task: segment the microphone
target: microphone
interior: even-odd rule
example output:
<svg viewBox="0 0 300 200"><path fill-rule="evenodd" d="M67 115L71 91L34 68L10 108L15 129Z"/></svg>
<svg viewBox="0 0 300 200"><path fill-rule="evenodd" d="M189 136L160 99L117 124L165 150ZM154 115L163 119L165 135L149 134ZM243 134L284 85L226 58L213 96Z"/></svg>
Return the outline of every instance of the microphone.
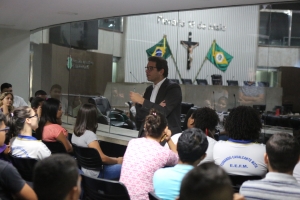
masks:
<svg viewBox="0 0 300 200"><path fill-rule="evenodd" d="M213 90L213 94L214 106L214 111L215 109L215 97L214 92Z"/></svg>
<svg viewBox="0 0 300 200"><path fill-rule="evenodd" d="M139 83L141 82L139 81L138 80L134 75L133 75L131 71L130 72L131 76Z"/></svg>
<svg viewBox="0 0 300 200"><path fill-rule="evenodd" d="M234 108L236 108L236 96L237 95L233 94L234 98Z"/></svg>

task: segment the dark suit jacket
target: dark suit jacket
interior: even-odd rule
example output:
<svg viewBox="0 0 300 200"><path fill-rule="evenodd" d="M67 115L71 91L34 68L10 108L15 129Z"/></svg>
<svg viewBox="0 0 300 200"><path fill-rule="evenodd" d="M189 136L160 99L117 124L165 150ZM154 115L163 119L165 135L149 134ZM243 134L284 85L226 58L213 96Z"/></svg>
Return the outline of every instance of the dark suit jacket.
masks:
<svg viewBox="0 0 300 200"><path fill-rule="evenodd" d="M136 104L136 109L137 113L136 116L137 128L143 127L143 123L146 116L149 115L149 111L153 108L160 112L166 116L168 122L168 126L172 133L172 135L181 132L181 122L180 120L181 110L182 94L180 86L176 83L173 82L168 79L166 79L162 84L157 94L156 98L155 103L150 102L150 98L153 90L153 85L147 87L143 97L145 98L143 105ZM164 99L166 103L165 108L159 105Z"/></svg>

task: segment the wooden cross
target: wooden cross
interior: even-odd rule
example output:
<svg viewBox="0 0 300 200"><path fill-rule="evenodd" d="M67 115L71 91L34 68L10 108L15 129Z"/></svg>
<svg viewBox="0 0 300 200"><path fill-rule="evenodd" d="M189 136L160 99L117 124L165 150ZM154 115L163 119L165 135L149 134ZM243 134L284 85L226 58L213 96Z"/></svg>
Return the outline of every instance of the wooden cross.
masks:
<svg viewBox="0 0 300 200"><path fill-rule="evenodd" d="M190 32L189 31L188 41L181 41L181 43L187 50L187 69L188 71L191 67L191 63L193 59L192 57L193 49L197 47L200 44L197 42L192 42L191 39L192 41L191 35L192 37L192 33Z"/></svg>

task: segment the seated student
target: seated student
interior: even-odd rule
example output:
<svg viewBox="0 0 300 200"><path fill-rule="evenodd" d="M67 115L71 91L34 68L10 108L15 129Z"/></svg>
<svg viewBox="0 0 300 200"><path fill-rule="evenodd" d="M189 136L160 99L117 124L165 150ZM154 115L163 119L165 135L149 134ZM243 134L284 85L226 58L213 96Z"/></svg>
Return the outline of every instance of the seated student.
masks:
<svg viewBox="0 0 300 200"><path fill-rule="evenodd" d="M121 170L121 166L123 159L122 157L114 158L106 156L102 151L97 139L96 132L98 126L97 119L97 114L98 112L96 107L92 104L87 103L81 106L78 112L78 114L74 128L74 134L72 134L72 140L71 138L72 143L78 146L85 147L93 148L97 150L104 164L103 175L98 171L90 170L82 168L82 171L86 174L92 177L99 178L103 177L106 179L119 179Z"/></svg>
<svg viewBox="0 0 300 200"><path fill-rule="evenodd" d="M3 160L0 160L0 199L5 200L9 199L13 199L12 196L13 196L18 199L28 199L33 200L37 199L37 198L34 192L27 183L23 180L18 172L10 163ZM0 114L0 146L2 147L6 138L6 133L7 129L5 123L4 124L5 118L4 114Z"/></svg>
<svg viewBox="0 0 300 200"><path fill-rule="evenodd" d="M205 163L196 167L186 174L182 181L180 189L180 194L178 200L225 200L240 199L244 199L240 196L236 194L234 199L233 191L230 179L224 170L220 167L212 163Z"/></svg>
<svg viewBox="0 0 300 200"><path fill-rule="evenodd" d="M268 167L269 171L264 179L255 181L247 181L243 183L240 189L240 193L245 196L246 199L258 199L287 200L300 200L300 185L294 177L292 176L293 170L295 166L299 160L300 146L297 140L292 136L287 133L279 133L273 135L268 141L266 145L266 153L264 156L264 160Z"/></svg>
<svg viewBox="0 0 300 200"><path fill-rule="evenodd" d="M74 158L65 154L55 154L43 160L38 162L35 167L34 172L33 180L34 190L36 192L38 199L43 200L78 200L81 190L80 184L81 182L81 177L79 174L77 164Z"/></svg>
<svg viewBox="0 0 300 200"><path fill-rule="evenodd" d="M45 100L47 99L47 93L43 90L39 90L35 92L35 97L39 97Z"/></svg>
<svg viewBox="0 0 300 200"><path fill-rule="evenodd" d="M300 162L298 162L293 171L293 175L297 180L299 184L300 182ZM294 136L299 143L300 145L300 134L294 134Z"/></svg>
<svg viewBox="0 0 300 200"><path fill-rule="evenodd" d="M67 152L72 152L73 150L72 146L67 138L68 136L68 132L60 125L61 123L61 118L62 114L61 105L59 100L52 98L50 98L43 102L42 109L41 117L40 119L38 128L36 132L36 134L38 138L48 142L57 142L57 141L61 142L64 146Z"/></svg>
<svg viewBox="0 0 300 200"><path fill-rule="evenodd" d="M213 150L214 146L217 141L214 138L215 131L215 127L218 125L219 119L219 118L216 112L210 108L206 107L202 108L199 108L193 112L191 116L188 118L187 125L188 128L192 128L192 127L201 129L208 137L207 138L209 144L208 148L206 152L206 156L201 162L201 163L208 162L212 162L214 161L213 156ZM173 135L171 138L176 145L178 140L178 139L181 135L181 133L180 133ZM165 148L167 145L166 143Z"/></svg>
<svg viewBox="0 0 300 200"><path fill-rule="evenodd" d="M31 104L31 108L35 111L36 115L37 113L40 119L41 116L41 111L42 105L45 100L43 98L39 97L34 97L36 98L31 98L30 100Z"/></svg>
<svg viewBox="0 0 300 200"><path fill-rule="evenodd" d="M213 151L213 157L216 164L222 166L228 174L233 175L258 176L264 176L267 171L267 167L264 161L263 155L265 152L265 145L257 143L255 142L258 140L262 125L257 111L251 107L245 106L239 106L231 111L226 121L225 125L225 129L228 133L229 138L228 141L218 141L215 145Z"/></svg>
<svg viewBox="0 0 300 200"><path fill-rule="evenodd" d="M50 94L49 98L54 98L60 101L61 102L62 110L66 115L69 114L67 108L68 110L68 99L66 97L62 96L62 88L59 84L55 84L51 86L50 90Z"/></svg>
<svg viewBox="0 0 300 200"><path fill-rule="evenodd" d="M152 179L155 171L163 167L168 166L173 166L178 163L178 157L176 147L171 139L171 132L167 126L167 120L165 116L158 112L154 109L150 109L150 114L146 117L144 125L144 129L146 133L145 137L130 140L127 147L124 157L121 172L120 182L124 183L129 193L131 200L141 200L148 199L148 192L153 191ZM159 144L165 139L168 143L171 149L166 149Z"/></svg>
<svg viewBox="0 0 300 200"><path fill-rule="evenodd" d="M6 115L12 113L14 108L13 104L14 100L14 97L12 93L8 92L3 92L0 96L0 113L2 113Z"/></svg>
<svg viewBox="0 0 300 200"><path fill-rule="evenodd" d="M177 147L178 154L179 156L179 160L178 164L173 167L158 169L154 174L153 179L153 183L155 194L160 198L166 200L174 200L179 194L180 185L183 178L185 174L199 164L199 162L205 158L207 149L209 144L208 143L207 138L203 132L199 129L195 128L191 128L184 131L181 135L178 140Z"/></svg>
<svg viewBox="0 0 300 200"><path fill-rule="evenodd" d="M51 155L51 152L41 140L37 140L36 138L32 136L32 131L37 129L38 125L38 116L33 110L33 109L26 106L22 107L14 109L13 116L9 117L7 124L10 128L9 133L17 137L12 138L11 143L11 154L17 157L30 158L41 160Z"/></svg>
<svg viewBox="0 0 300 200"><path fill-rule="evenodd" d="M13 105L16 108L22 106L28 106L27 104L22 97L15 95L13 95L14 100ZM3 83L1 86L1 94L6 93L4 92L8 92L12 94L13 94L13 92L12 85L9 83Z"/></svg>

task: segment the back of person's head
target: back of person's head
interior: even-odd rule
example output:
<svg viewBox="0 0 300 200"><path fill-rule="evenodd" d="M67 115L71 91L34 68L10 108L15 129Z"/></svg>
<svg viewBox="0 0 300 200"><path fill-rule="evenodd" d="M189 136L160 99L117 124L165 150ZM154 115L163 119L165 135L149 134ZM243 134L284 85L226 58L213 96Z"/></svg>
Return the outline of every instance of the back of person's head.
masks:
<svg viewBox="0 0 300 200"><path fill-rule="evenodd" d="M79 199L80 187L80 177L78 171L76 162L74 158L66 154L56 154L39 161L36 165L34 171L33 180L34 190L37 195L38 199L43 200L54 200Z"/></svg>
<svg viewBox="0 0 300 200"><path fill-rule="evenodd" d="M9 83L4 83L2 84L1 85L1 92L3 92L3 90L7 88L11 88L13 86Z"/></svg>
<svg viewBox="0 0 300 200"><path fill-rule="evenodd" d="M79 109L77 116L76 122L74 128L74 134L79 137L80 136L86 131L84 130L89 130L95 133L98 127L97 119L98 115L98 111L95 105L94 105L90 103L84 103Z"/></svg>
<svg viewBox="0 0 300 200"><path fill-rule="evenodd" d="M55 90L53 89L57 89L61 91L62 89L62 88L59 84L55 84L51 86L50 91Z"/></svg>
<svg viewBox="0 0 300 200"><path fill-rule="evenodd" d="M35 97L30 99L31 104L31 108L35 109L39 107L41 103L45 101L43 98L39 97Z"/></svg>
<svg viewBox="0 0 300 200"><path fill-rule="evenodd" d="M163 76L166 77L168 76L168 64L166 60L164 58L155 56L152 56L148 58L148 61L154 62L156 63L156 67L157 71L159 71L163 69L164 69L164 71Z"/></svg>
<svg viewBox="0 0 300 200"><path fill-rule="evenodd" d="M221 167L216 165L213 163L205 163L196 167L186 174L181 183L179 200L233 200L233 192L231 183L230 179L225 171Z"/></svg>
<svg viewBox="0 0 300 200"><path fill-rule="evenodd" d="M218 124L219 120L219 118L216 112L212 109L207 107L202 107L204 108L199 108L192 113L191 117L194 121L193 125L195 128L199 128L204 132L206 132L206 128L207 129L211 131L215 130L215 128Z"/></svg>
<svg viewBox="0 0 300 200"><path fill-rule="evenodd" d="M43 90L39 90L35 92L35 97L37 97L47 95L47 93Z"/></svg>
<svg viewBox="0 0 300 200"><path fill-rule="evenodd" d="M225 126L225 130L227 131L230 138L237 140L250 140L254 141L258 139L262 126L259 114L254 108L247 106L239 106L231 111L229 115L226 120Z"/></svg>
<svg viewBox="0 0 300 200"><path fill-rule="evenodd" d="M206 136L201 129L196 128L192 128L184 131L181 135L178 140L177 147L178 154L180 159L183 163L187 163L192 165L197 164L201 161L200 160L204 158L206 150L207 150L208 146L208 141Z"/></svg>
<svg viewBox="0 0 300 200"><path fill-rule="evenodd" d="M36 131L36 135L38 139L42 139L42 133L45 125L48 121L53 124L58 124L57 117L57 113L59 109L60 103L60 101L54 98L50 98L43 102L42 106L42 110L38 128Z"/></svg>
<svg viewBox="0 0 300 200"><path fill-rule="evenodd" d="M146 116L144 127L145 130L147 135L151 137L156 138L162 137L161 136L167 126L167 120L165 116L159 112L154 109L151 109L148 116Z"/></svg>
<svg viewBox="0 0 300 200"><path fill-rule="evenodd" d="M19 107L14 110L12 116L11 115L7 115L7 126L11 127L10 128L9 133L9 135L13 136L17 136L24 127L26 119L31 117L31 108L30 108L27 106L21 106L23 107Z"/></svg>
<svg viewBox="0 0 300 200"><path fill-rule="evenodd" d="M299 143L296 138L295 138L287 133L279 133L275 134L270 138L266 144L266 152L270 166L271 166L272 170L282 173L292 172L295 166L298 162L299 161L300 147Z"/></svg>

